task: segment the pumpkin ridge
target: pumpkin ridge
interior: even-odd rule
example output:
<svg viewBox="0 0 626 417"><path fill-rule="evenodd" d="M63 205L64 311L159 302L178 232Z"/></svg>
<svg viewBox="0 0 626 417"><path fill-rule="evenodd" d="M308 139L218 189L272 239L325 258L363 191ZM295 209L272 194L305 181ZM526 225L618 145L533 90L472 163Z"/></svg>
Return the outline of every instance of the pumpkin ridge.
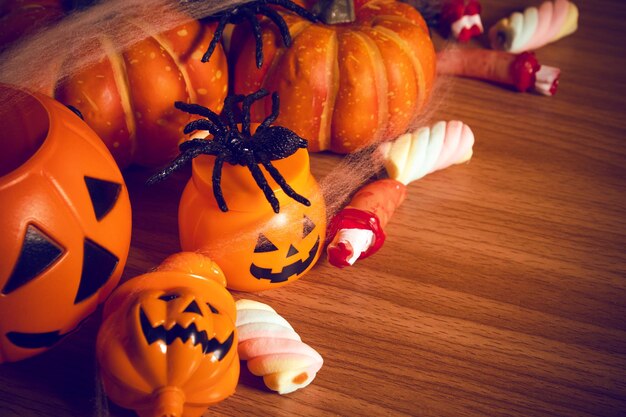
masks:
<svg viewBox="0 0 626 417"><path fill-rule="evenodd" d="M332 46L328 48L331 52L327 52L327 59L330 59L333 63L333 67L328 73L328 90L327 99L324 105L322 113L320 117L320 129L318 133L318 141L320 150L326 150L331 148L331 123L334 112L335 104L339 89L340 81L340 73L338 63L338 54L339 52L337 31L334 31L334 34L332 38Z"/></svg>
<svg viewBox="0 0 626 417"><path fill-rule="evenodd" d="M418 72L415 68L415 60L403 46L402 38L395 33L386 28L378 26L373 28L369 28L370 34L384 55L387 55L387 59L383 59L389 84L389 88L387 97L389 112L387 127L385 134L385 139L392 139L404 133L413 121L419 105L419 77ZM409 71L402 76L398 76L397 72L407 67ZM393 45L398 49L393 48L395 60L388 59ZM409 62L405 67L404 62ZM403 65L398 65L401 61Z"/></svg>
<svg viewBox="0 0 626 417"><path fill-rule="evenodd" d="M126 65L122 56L115 49L112 42L108 38L102 37L100 41L105 52L111 64L115 84L117 87L121 101L121 105L125 115L126 124L129 134L129 142L131 143L130 152L130 160L133 160L137 147L136 135L137 129L133 106L130 93L130 84L127 76Z"/></svg>
<svg viewBox="0 0 626 417"><path fill-rule="evenodd" d="M357 31L352 29L339 31L339 71L343 77L339 81L339 90L331 124L332 140L332 149L342 153L346 153L371 143L379 137L382 131L381 126L386 120L379 120L387 115L387 104L386 97L387 91L386 78L380 78L382 63L377 61L371 47L372 40ZM386 98L381 102L381 93Z"/></svg>
<svg viewBox="0 0 626 417"><path fill-rule="evenodd" d="M378 127L376 132L371 140L372 143L381 140L388 127L389 121L388 94L388 86L389 82L387 76L387 70L381 53L376 42L365 32L359 31L354 34L362 39L367 46L372 64L373 64L376 81L376 85L378 102Z"/></svg>
<svg viewBox="0 0 626 417"><path fill-rule="evenodd" d="M373 28L383 33L396 42L398 45L410 59L413 64L413 66L418 87L418 93L414 121L419 116L419 112L424 106L426 100L429 94L427 90L426 73L423 64L411 46L394 30L385 26L383 21L394 21L406 24L413 24L409 21L401 18L390 17L379 21L376 18L376 26Z"/></svg>

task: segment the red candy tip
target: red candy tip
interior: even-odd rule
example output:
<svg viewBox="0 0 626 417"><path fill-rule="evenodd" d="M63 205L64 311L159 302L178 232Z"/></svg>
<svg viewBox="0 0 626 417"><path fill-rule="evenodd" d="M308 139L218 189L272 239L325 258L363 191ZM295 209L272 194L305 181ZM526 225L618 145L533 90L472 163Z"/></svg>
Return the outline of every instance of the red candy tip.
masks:
<svg viewBox="0 0 626 417"><path fill-rule="evenodd" d="M353 254L353 249L349 243L343 242L338 242L337 244L332 246L330 244L327 249L328 260L333 266L341 268L351 265L348 260Z"/></svg>
<svg viewBox="0 0 626 417"><path fill-rule="evenodd" d="M541 66L535 56L534 52L523 52L517 56L511 66L511 69L514 80L515 87L521 92L526 92L536 85L536 73L540 70Z"/></svg>

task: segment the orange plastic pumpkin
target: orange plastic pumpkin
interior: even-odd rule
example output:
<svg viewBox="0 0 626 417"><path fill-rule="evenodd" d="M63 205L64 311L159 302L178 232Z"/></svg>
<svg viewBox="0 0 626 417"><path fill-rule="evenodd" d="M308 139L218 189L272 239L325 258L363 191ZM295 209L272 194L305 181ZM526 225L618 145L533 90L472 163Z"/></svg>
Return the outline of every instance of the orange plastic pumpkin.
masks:
<svg viewBox="0 0 626 417"><path fill-rule="evenodd" d="M131 211L127 190L120 172L109 152L91 129L66 107L52 99L39 94L34 95L0 84L0 229L0 255L0 362L19 360L43 352L70 332L106 298L119 281L129 250L131 226Z"/></svg>
<svg viewBox="0 0 626 417"><path fill-rule="evenodd" d="M204 24L197 21L191 21L183 25L141 41L120 53L114 52L112 41L104 36L88 47L105 57L92 66L59 81L54 89L54 95L60 101L81 111L86 121L104 141L122 169L132 163L144 166L153 167L166 163L178 153L177 145L183 136L182 129L190 117L172 107L175 101L198 103L220 113L227 92L228 76L226 57L220 45L209 63L199 61L212 38L215 25ZM141 32L142 23L130 21L124 25Z"/></svg>
<svg viewBox="0 0 626 417"><path fill-rule="evenodd" d="M289 198L264 169L260 166L280 204L280 212L276 215L246 167L224 164L220 183L230 211L221 212L213 195L212 175L215 158L210 156L200 156L192 162L192 176L183 193L179 208L179 230L182 249L189 251L201 251L219 263L226 276L228 288L245 291L259 291L282 286L301 277L314 266L321 252L325 235L326 221L325 205L321 191L309 168L309 156L306 149L301 149L289 157L272 162L292 188L311 202L310 208Z"/></svg>
<svg viewBox="0 0 626 417"><path fill-rule="evenodd" d="M234 33L233 45L243 40L244 44L233 53L236 57L234 88L236 93L248 94L262 87L270 91L278 91L281 98L281 113L276 123L289 128L308 140L310 152L329 150L340 153L352 152L375 141L392 139L405 132L412 124L427 103L435 77L435 52L424 19L413 7L395 0L354 0L356 19L353 23L333 25L313 23L281 10L294 40L291 48L284 48L275 26L266 20L263 25L264 65L257 71L254 56L254 37ZM264 106L254 107L253 120L260 120L269 110L271 104L267 99Z"/></svg>
<svg viewBox="0 0 626 417"><path fill-rule="evenodd" d="M238 380L240 367L237 350L236 321L236 307L233 299L224 286L225 282L223 274L217 265L207 258L193 253L180 253L169 258L155 271L129 280L115 291L105 305L103 323L98 334L97 355L105 391L111 400L124 407L134 409L140 416L151 417L176 416L192 417L201 415L209 405L220 401L234 393Z"/></svg>

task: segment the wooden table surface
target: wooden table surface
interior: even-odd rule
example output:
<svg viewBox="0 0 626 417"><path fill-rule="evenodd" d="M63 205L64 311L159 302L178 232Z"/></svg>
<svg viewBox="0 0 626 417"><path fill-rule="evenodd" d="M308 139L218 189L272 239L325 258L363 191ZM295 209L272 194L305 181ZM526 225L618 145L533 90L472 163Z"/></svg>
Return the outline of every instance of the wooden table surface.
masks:
<svg viewBox="0 0 626 417"><path fill-rule="evenodd" d="M409 186L407 201L398 209L387 228L388 240L379 254L341 271L322 260L305 278L285 287L257 294L233 293L236 299L247 297L269 303L292 324L306 342L320 352L326 362L311 386L284 397L270 392L244 370L236 395L211 408L205 415L363 416L381 415L476 416L495 415L626 416L626 24L626 2L619 0L576 0L581 12L578 33L537 51L540 61L563 69L559 93L552 98L519 93L474 80L455 80L434 112L437 119L459 119L470 125L477 137L472 162L435 173ZM130 416L134 414L103 401L97 381L94 342L101 315L99 311L60 346L38 357L0 367L0 416ZM126 172L133 207L134 235L124 279L143 273L179 249L176 214L179 195L190 171L186 171L154 190L142 186L148 172L136 169ZM483 21L488 28L499 18L539 1L483 0ZM312 168L318 179L333 171L340 158L330 155L314 155Z"/></svg>

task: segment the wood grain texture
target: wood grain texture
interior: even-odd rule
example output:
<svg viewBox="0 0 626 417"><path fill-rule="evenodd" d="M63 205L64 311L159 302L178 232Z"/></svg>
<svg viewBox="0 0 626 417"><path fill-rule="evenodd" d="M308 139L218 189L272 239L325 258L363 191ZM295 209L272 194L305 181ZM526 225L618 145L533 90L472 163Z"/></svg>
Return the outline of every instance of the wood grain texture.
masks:
<svg viewBox="0 0 626 417"><path fill-rule="evenodd" d="M249 297L272 305L326 361L312 385L285 397L266 391L258 380L244 371L236 395L210 409L205 415L348 416L620 416L626 414L626 29L626 2L619 0L576 0L581 12L579 32L538 51L539 61L563 69L559 93L551 98L518 93L479 81L458 79L447 89L434 116L443 119L460 119L471 126L477 138L472 162L435 173L409 186L408 197L387 226L388 239L381 252L349 269L334 269L323 259L306 277L286 287L253 295L234 293L235 298ZM97 384L94 342L100 318L98 313L61 345L42 356L0 367L0 416L73 416L108 415L122 417L134 415L103 400ZM176 214L179 195L190 171L182 172L158 187L146 188L142 185L149 172L134 170L126 172L134 213L134 233L125 279L142 273L179 249ZM535 2L483 0L483 22L489 28L497 19ZM340 160L332 155L314 155L313 170L320 179Z"/></svg>

